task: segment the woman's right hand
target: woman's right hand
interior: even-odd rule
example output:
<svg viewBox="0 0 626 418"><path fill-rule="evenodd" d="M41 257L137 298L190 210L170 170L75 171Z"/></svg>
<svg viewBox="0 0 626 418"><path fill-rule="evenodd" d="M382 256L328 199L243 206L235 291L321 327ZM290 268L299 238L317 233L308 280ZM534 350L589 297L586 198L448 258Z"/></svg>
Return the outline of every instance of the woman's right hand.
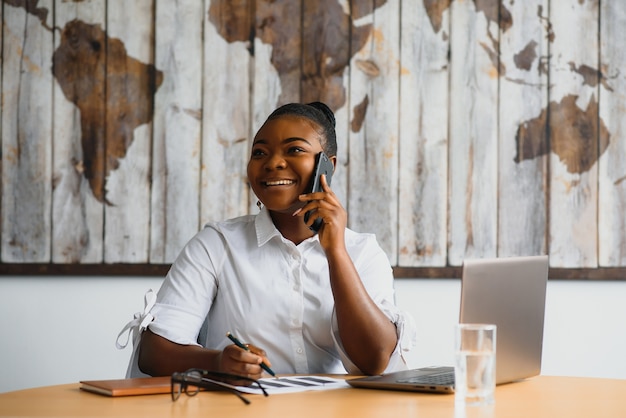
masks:
<svg viewBox="0 0 626 418"><path fill-rule="evenodd" d="M245 344L250 351L247 351L233 344L224 347L219 360L220 371L226 373L242 376L254 379L261 379L263 371L260 365L263 362L271 367L271 365L264 350L251 344ZM241 384L246 382L237 382Z"/></svg>

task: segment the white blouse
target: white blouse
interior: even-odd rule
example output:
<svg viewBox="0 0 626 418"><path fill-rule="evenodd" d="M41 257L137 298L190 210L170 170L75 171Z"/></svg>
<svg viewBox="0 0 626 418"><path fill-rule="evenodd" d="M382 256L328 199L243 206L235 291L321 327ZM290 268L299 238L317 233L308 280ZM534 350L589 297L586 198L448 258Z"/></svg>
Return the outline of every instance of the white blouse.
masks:
<svg viewBox="0 0 626 418"><path fill-rule="evenodd" d="M297 245L283 238L272 222L268 212L264 207L259 214L208 224L188 243L172 266L157 296L156 303L149 313L154 318L149 327L152 332L179 344L198 344L208 348L220 350L231 343L226 335L229 331L243 342L253 344L264 349L275 373L361 373L343 350L334 313L334 301L331 289L327 259L316 235ZM385 372L407 368L403 355L414 345L416 332L413 319L395 306L392 270L387 257L372 234L362 234L346 229L346 246L364 285L372 299L397 328L398 343Z"/></svg>

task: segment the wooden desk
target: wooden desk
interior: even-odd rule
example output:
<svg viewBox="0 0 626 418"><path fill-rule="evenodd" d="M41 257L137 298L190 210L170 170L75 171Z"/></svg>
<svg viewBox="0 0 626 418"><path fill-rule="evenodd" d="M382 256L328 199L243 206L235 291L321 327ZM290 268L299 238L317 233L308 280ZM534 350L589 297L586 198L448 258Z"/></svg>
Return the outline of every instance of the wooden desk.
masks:
<svg viewBox="0 0 626 418"><path fill-rule="evenodd" d="M246 405L231 394L223 392L203 392L194 397L183 396L173 403L169 395L155 395L112 398L81 391L78 384L71 384L30 389L0 394L0 416L56 416L71 417L90 416L107 417L111 416L146 417L216 417L235 418L240 417L271 418L294 417L302 418L353 417L450 417L454 418L525 417L626 417L626 380L539 376L525 381L496 387L496 404L485 408L477 407L455 408L454 395L440 395L350 388L324 391L272 395L266 398L255 395L249 395L253 403Z"/></svg>

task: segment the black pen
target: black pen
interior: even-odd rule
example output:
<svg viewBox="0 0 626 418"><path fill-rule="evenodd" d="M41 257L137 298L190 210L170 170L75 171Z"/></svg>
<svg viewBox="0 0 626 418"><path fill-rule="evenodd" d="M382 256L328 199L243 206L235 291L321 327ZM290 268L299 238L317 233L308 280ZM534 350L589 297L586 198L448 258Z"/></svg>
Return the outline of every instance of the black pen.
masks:
<svg viewBox="0 0 626 418"><path fill-rule="evenodd" d="M249 347L248 347L242 343L233 335L229 332L227 332L227 336L234 344L243 349L250 352ZM275 377L277 376L275 374L271 369L265 362L261 362L260 366L267 372L271 375Z"/></svg>

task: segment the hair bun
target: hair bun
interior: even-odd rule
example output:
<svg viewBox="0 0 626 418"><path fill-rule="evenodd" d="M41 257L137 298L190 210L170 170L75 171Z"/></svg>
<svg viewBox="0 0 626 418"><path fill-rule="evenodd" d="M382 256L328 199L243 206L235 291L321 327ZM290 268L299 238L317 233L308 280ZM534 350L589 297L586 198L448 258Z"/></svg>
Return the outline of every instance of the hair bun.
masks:
<svg viewBox="0 0 626 418"><path fill-rule="evenodd" d="M335 128L336 124L335 116L333 111L324 103L323 102L315 101L317 102L313 102L306 104L309 106L313 107L323 113L325 117L329 120L333 128Z"/></svg>

